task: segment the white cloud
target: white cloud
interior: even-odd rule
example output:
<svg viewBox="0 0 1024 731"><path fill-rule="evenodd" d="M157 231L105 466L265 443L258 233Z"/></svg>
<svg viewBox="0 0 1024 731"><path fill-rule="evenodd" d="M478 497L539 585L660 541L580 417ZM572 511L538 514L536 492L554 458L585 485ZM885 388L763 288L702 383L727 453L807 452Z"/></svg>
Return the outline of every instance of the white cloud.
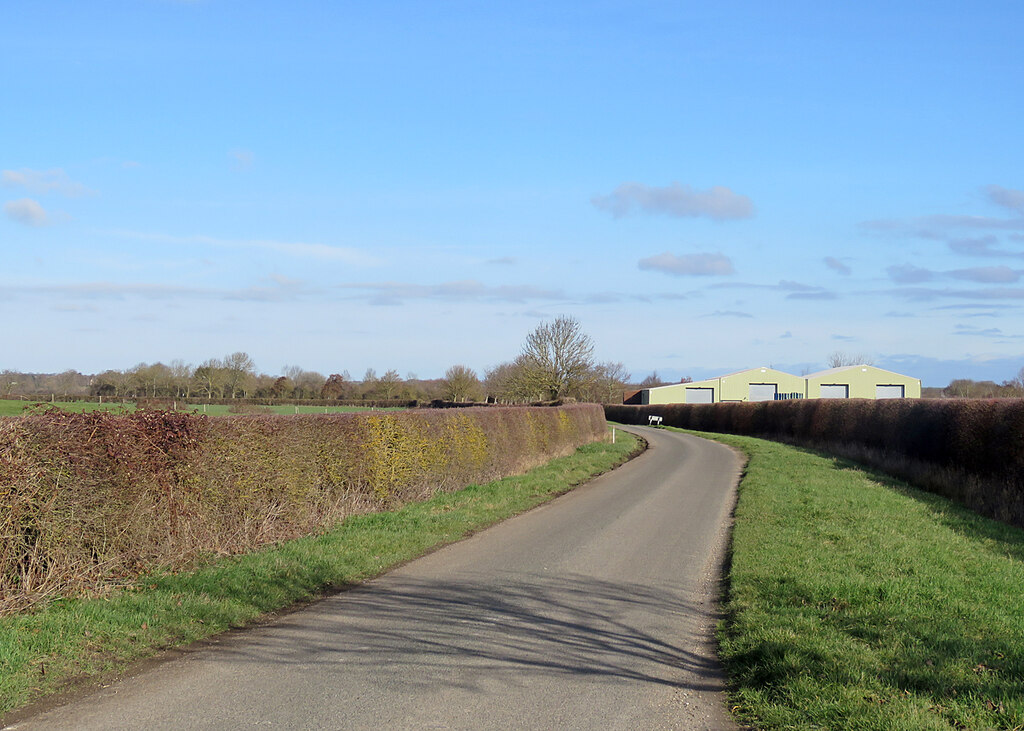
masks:
<svg viewBox="0 0 1024 731"><path fill-rule="evenodd" d="M1007 337L1000 328L987 328L983 329L972 326L956 324L954 335L982 336L983 337Z"/></svg>
<svg viewBox="0 0 1024 731"><path fill-rule="evenodd" d="M637 209L645 213L669 215L675 217L705 217L719 221L752 218L754 214L754 205L748 197L735 193L725 186L715 186L705 191L700 191L676 182L664 187L654 187L635 182L627 182L620 185L609 195L591 197L591 201L594 206L611 214L616 218L625 216Z"/></svg>
<svg viewBox="0 0 1024 731"><path fill-rule="evenodd" d="M332 246L318 243L292 242L258 239L225 239L201 235L182 236L134 231L112 230L103 233L121 237L174 245L196 245L238 249L255 249L275 252L293 257L342 262L355 265L368 266L380 264L379 260L355 248Z"/></svg>
<svg viewBox="0 0 1024 731"><path fill-rule="evenodd" d="M992 267L980 267L956 270L947 273L952 277L958 279L982 283L1004 284L1018 282L1021 277L1021 271L1012 269L1006 266L994 266Z"/></svg>
<svg viewBox="0 0 1024 731"><path fill-rule="evenodd" d="M1024 191L1009 189L996 185L990 185L983 189L991 201L996 204L1021 214L1024 214Z"/></svg>
<svg viewBox="0 0 1024 731"><path fill-rule="evenodd" d="M769 290L796 292L819 293L826 291L823 287L810 285L790 280L781 280L776 284L761 284L745 282L741 282L719 283L710 285L710 289L734 289Z"/></svg>
<svg viewBox="0 0 1024 731"><path fill-rule="evenodd" d="M4 204L4 212L10 219L23 224L31 226L45 226L49 221L47 213L43 207L35 200L27 198L11 201Z"/></svg>
<svg viewBox="0 0 1024 731"><path fill-rule="evenodd" d="M957 238L947 240L947 245L953 252L969 256L987 257L1000 256L1012 256L1013 252L993 248L1000 242L996 236L989 235L975 238Z"/></svg>
<svg viewBox="0 0 1024 731"><path fill-rule="evenodd" d="M711 253L702 253L689 255L677 256L669 252L641 259L638 263L638 269L660 271L669 274L680 276L694 275L699 276L717 276L730 275L735 273L731 260L726 255Z"/></svg>
<svg viewBox="0 0 1024 731"><path fill-rule="evenodd" d="M228 155L232 162L233 169L238 170L247 170L252 167L255 159L254 154L251 150L237 148L229 151Z"/></svg>
<svg viewBox="0 0 1024 731"><path fill-rule="evenodd" d="M514 285L488 286L476 280L462 280L433 285L424 285L396 282L362 283L351 283L336 285L341 289L362 291L373 295L372 303L377 304L397 304L407 299L431 299L457 301L479 301L483 300L521 303L532 300L562 300L566 296L559 290L547 290L529 285Z"/></svg>
<svg viewBox="0 0 1024 731"><path fill-rule="evenodd" d="M863 229L883 233L892 233L929 239L948 240L952 231L968 229L1013 231L1024 229L1024 218L1001 218L986 216L960 215L931 215L907 219L890 219L866 221L859 224Z"/></svg>
<svg viewBox="0 0 1024 731"><path fill-rule="evenodd" d="M912 265L889 266L886 271L891 279L895 282L902 284L911 284L929 281L933 278L934 274L932 271Z"/></svg>
<svg viewBox="0 0 1024 731"><path fill-rule="evenodd" d="M19 170L3 170L0 174L0 182L7 187L21 187L31 193L40 195L52 192L69 197L79 197L96 193L82 184L72 180L63 169L56 169L41 171L24 168Z"/></svg>
<svg viewBox="0 0 1024 731"><path fill-rule="evenodd" d="M930 300L938 297L972 299L981 301L996 300L1024 300L1024 288L1015 288L1007 287L966 290L942 289L932 289L920 287L903 287L889 290L889 294L915 300Z"/></svg>
<svg viewBox="0 0 1024 731"><path fill-rule="evenodd" d="M702 316L705 317L725 317L748 318L754 318L752 314L740 311L726 310L727 311L717 310L716 311Z"/></svg>
<svg viewBox="0 0 1024 731"><path fill-rule="evenodd" d="M819 300L831 300L838 299L838 295L833 292L827 291L816 291L812 292L794 292L786 296L786 299Z"/></svg>
<svg viewBox="0 0 1024 731"><path fill-rule="evenodd" d="M244 301L276 301L296 300L313 293L300 282L271 276L272 284L247 287L242 289L220 289L149 283L88 282L64 284L29 285L0 285L0 297L12 297L16 295L52 297L59 297L69 300L110 300L121 301L130 299L186 301L203 300Z"/></svg>
<svg viewBox="0 0 1024 731"><path fill-rule="evenodd" d="M837 258L829 256L824 258L823 261L826 266L831 269L842 275L849 275L852 271L850 267Z"/></svg>

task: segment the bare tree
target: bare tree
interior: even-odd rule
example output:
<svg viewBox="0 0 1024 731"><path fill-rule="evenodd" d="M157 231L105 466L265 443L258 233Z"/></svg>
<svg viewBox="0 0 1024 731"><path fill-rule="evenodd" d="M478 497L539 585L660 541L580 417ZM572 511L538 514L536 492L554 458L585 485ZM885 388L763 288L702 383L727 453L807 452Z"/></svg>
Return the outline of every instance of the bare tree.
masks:
<svg viewBox="0 0 1024 731"><path fill-rule="evenodd" d="M663 380L655 370L638 384L642 388L652 388L667 385L667 382Z"/></svg>
<svg viewBox="0 0 1024 731"><path fill-rule="evenodd" d="M326 381L325 377L321 373L314 371L308 371L299 369L298 373L293 378L294 387L292 395L296 398L318 398L322 388Z"/></svg>
<svg viewBox="0 0 1024 731"><path fill-rule="evenodd" d="M0 374L0 392L7 398L12 392L18 385L21 374L5 368Z"/></svg>
<svg viewBox="0 0 1024 731"><path fill-rule="evenodd" d="M595 370L595 380L597 400L603 403L620 403L627 383L631 377L622 362L607 362L597 366Z"/></svg>
<svg viewBox="0 0 1024 731"><path fill-rule="evenodd" d="M593 343L590 337L583 332L581 324L573 317L561 316L550 322L543 323L527 336L519 361L521 369L519 375L527 389L541 394L544 398L555 399L569 395L576 396L593 377Z"/></svg>
<svg viewBox="0 0 1024 731"><path fill-rule="evenodd" d="M828 367L831 368L845 367L859 365L873 365L873 360L861 354L852 354L841 351L835 351L827 358Z"/></svg>
<svg viewBox="0 0 1024 731"><path fill-rule="evenodd" d="M210 398L223 395L226 381L226 371L221 361L215 358L211 358L201 364L194 370L193 375L197 390Z"/></svg>
<svg viewBox="0 0 1024 731"><path fill-rule="evenodd" d="M396 369L390 369L377 381L377 388L379 392L384 399L390 399L394 398L402 383L402 378Z"/></svg>
<svg viewBox="0 0 1024 731"><path fill-rule="evenodd" d="M472 396L479 390L480 382L476 372L464 365L454 365L448 368L442 381L443 397L450 401L465 401Z"/></svg>
<svg viewBox="0 0 1024 731"><path fill-rule="evenodd" d="M194 370L192 366L179 359L175 359L170 362L169 368L174 390L173 396L179 396L190 397L193 383L192 379Z"/></svg>
<svg viewBox="0 0 1024 731"><path fill-rule="evenodd" d="M256 372L256 366L249 354L239 351L226 356L224 360L224 366L226 373L226 389L232 399L240 393L244 397Z"/></svg>

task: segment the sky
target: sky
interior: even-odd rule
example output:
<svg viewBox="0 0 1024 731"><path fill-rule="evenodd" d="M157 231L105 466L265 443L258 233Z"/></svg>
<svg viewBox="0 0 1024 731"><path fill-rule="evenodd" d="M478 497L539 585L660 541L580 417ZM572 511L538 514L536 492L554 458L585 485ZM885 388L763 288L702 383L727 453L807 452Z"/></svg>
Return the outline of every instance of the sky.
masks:
<svg viewBox="0 0 1024 731"><path fill-rule="evenodd" d="M289 365L359 378L367 368L433 379L456 363L482 371L516 356L536 325L565 314L579 320L600 361L622 362L637 381L653 371L670 381L768 365L798 373L822 369L836 350L942 387L955 378L1009 380L1024 364L1024 6L1018 2L560 2L268 2L260 0L102 0L93 3L7 0L0 25L0 267L1 370L92 372L176 359L193 363L243 350L269 375Z"/></svg>

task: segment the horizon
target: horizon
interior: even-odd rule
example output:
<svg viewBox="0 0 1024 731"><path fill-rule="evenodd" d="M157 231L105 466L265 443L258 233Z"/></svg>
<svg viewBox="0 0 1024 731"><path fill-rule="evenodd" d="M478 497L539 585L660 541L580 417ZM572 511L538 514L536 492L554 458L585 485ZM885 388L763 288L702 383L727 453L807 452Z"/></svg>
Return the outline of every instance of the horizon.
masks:
<svg viewBox="0 0 1024 731"><path fill-rule="evenodd" d="M291 364L323 373L399 370L432 380L457 363L483 371L515 357L532 328L563 314L575 317L594 341L597 362L621 361L636 382L655 371L671 382L767 365L793 373L820 370L833 351L862 354L874 364L940 388L957 378L1006 382L1024 365L1024 147L1019 145L1024 57L1017 49L1024 8L1014 3L868 3L834 9L809 2L687 7L675 3L419 4L242 3L235 0L118 0L97 8L69 2L19 3L0 29L7 64L0 91L11 103L0 121L0 235L0 306L8 341L0 368L32 373L124 371L141 362L192 363L242 350L268 375Z"/></svg>

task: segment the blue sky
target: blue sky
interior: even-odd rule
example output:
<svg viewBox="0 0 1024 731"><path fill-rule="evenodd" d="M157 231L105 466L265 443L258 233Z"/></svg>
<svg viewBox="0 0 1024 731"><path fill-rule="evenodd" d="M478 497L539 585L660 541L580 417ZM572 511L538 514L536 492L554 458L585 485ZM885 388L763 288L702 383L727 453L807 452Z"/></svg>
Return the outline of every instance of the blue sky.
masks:
<svg viewBox="0 0 1024 731"><path fill-rule="evenodd" d="M635 376L701 377L757 365L817 371L832 351L863 354L878 364L942 386L955 377L1008 379L1024 365L1024 46L1024 6L1014 2L759 3L615 2L305 2L125 0L90 3L11 0L0 24L0 309L6 334L0 368L36 371L125 369L140 361L201 360L244 349L267 374L288 365L360 376L367 367L435 378L456 362L481 370L517 355L526 334L543 320L572 314L593 338L600 361L622 361Z"/></svg>

